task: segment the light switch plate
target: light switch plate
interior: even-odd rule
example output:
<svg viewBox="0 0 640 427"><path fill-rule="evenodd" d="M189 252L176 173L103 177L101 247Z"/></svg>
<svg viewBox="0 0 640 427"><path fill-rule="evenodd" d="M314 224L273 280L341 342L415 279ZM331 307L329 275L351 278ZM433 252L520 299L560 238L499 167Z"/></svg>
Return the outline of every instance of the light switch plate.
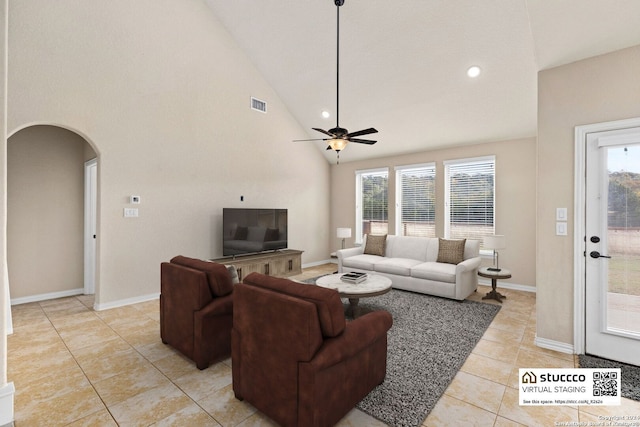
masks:
<svg viewBox="0 0 640 427"><path fill-rule="evenodd" d="M561 236L566 236L567 234L567 223L565 222L557 222L556 225L556 235Z"/></svg>
<svg viewBox="0 0 640 427"><path fill-rule="evenodd" d="M129 218L134 217L138 217L138 209L136 208L124 208L124 217Z"/></svg>
<svg viewBox="0 0 640 427"><path fill-rule="evenodd" d="M556 211L556 220L559 221L567 221L567 208L557 208Z"/></svg>

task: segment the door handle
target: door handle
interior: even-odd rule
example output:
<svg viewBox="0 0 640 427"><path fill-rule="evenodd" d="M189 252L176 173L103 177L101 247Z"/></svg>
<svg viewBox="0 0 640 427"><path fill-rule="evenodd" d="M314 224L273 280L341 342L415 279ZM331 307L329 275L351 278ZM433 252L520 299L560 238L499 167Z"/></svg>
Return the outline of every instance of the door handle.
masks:
<svg viewBox="0 0 640 427"><path fill-rule="evenodd" d="M591 253L590 251L590 256L593 258L597 259L598 258L611 258L611 256L603 255L602 255L597 251L592 251Z"/></svg>

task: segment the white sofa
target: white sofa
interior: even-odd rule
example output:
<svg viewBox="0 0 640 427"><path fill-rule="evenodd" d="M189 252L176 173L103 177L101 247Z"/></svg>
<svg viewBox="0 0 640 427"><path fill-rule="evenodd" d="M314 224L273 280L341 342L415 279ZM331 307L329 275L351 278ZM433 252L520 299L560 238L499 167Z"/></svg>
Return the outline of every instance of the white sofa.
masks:
<svg viewBox="0 0 640 427"><path fill-rule="evenodd" d="M467 239L464 246L463 261L457 264L437 262L439 251L439 238L413 237L389 235L386 237L385 256L365 254L366 239L362 246L337 251L339 273L354 272L370 272L388 277L393 281L391 287L459 300L463 300L477 289L478 279L477 274L481 261L479 254L480 241Z"/></svg>

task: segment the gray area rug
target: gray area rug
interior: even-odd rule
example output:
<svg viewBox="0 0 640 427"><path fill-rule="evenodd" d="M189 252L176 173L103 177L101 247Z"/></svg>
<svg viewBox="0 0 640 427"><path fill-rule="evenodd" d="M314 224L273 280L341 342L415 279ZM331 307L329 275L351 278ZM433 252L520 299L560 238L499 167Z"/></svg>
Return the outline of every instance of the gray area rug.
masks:
<svg viewBox="0 0 640 427"><path fill-rule="evenodd" d="M421 425L455 376L500 309L498 305L469 301L457 301L394 289L388 293L378 297L366 298L360 301L361 315L373 310L384 309L393 315L393 325L388 335L387 373L384 383L377 387L357 405L359 409L391 426L398 427L417 427Z"/></svg>
<svg viewBox="0 0 640 427"><path fill-rule="evenodd" d="M621 393L623 397L634 400L640 401L640 367L597 357L588 355L579 355L579 366L583 368L621 368Z"/></svg>

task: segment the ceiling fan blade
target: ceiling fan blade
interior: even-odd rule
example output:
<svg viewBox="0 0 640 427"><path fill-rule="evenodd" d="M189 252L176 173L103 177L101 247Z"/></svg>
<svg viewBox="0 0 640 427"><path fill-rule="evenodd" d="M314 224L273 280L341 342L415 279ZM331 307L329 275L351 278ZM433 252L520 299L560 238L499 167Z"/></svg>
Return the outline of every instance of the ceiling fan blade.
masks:
<svg viewBox="0 0 640 427"><path fill-rule="evenodd" d="M372 140L361 139L355 138L350 138L349 141L352 142L357 143L361 143L371 145L375 144L378 141Z"/></svg>
<svg viewBox="0 0 640 427"><path fill-rule="evenodd" d="M320 132L329 136L334 137L334 135L330 133L329 132L319 128L311 128L314 130Z"/></svg>
<svg viewBox="0 0 640 427"><path fill-rule="evenodd" d="M366 135L379 132L374 128L369 128L367 129L366 129L350 133L345 136L349 138L352 137L353 137Z"/></svg>
<svg viewBox="0 0 640 427"><path fill-rule="evenodd" d="M293 142L298 142L315 141L325 141L329 139L330 138L317 138L315 139L303 139L293 140Z"/></svg>

